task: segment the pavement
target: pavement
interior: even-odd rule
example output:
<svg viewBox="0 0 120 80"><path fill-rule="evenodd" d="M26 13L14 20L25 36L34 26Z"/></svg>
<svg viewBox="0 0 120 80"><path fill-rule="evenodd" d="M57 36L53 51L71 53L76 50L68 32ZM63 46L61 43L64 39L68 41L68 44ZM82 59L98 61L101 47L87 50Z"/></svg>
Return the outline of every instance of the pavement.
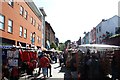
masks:
<svg viewBox="0 0 120 80"><path fill-rule="evenodd" d="M60 63L53 63L52 65L51 63L52 69L52 77L49 77L49 73L47 79L45 80L64 80L65 68L64 67L60 67L59 64ZM37 68L36 68L33 73L35 75L27 75L26 73L22 74L22 75L19 80L42 80L43 76L42 72L40 75L37 74L39 69ZM48 69L48 71L49 71L49 70Z"/></svg>

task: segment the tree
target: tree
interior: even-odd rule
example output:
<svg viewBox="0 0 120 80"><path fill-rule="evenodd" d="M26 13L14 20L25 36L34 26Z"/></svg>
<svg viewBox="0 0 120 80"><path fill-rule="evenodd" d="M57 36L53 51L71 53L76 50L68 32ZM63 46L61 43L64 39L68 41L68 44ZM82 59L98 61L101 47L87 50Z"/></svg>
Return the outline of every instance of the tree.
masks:
<svg viewBox="0 0 120 80"><path fill-rule="evenodd" d="M66 42L65 40L65 47L67 47L67 45L71 43L71 40L67 40Z"/></svg>
<svg viewBox="0 0 120 80"><path fill-rule="evenodd" d="M59 49L60 51L64 51L65 47L65 44L63 43L59 43Z"/></svg>
<svg viewBox="0 0 120 80"><path fill-rule="evenodd" d="M53 41L50 46L52 48L56 49L57 47L55 43Z"/></svg>

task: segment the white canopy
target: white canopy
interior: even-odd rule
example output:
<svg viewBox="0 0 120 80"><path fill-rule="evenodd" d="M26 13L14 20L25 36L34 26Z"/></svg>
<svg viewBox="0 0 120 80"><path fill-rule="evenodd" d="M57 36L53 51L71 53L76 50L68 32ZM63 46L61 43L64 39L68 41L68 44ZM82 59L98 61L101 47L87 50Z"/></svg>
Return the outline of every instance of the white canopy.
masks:
<svg viewBox="0 0 120 80"><path fill-rule="evenodd" d="M48 51L55 52L55 49L53 48Z"/></svg>
<svg viewBox="0 0 120 80"><path fill-rule="evenodd" d="M84 48L88 49L87 48L94 50L104 50L109 49L107 50L119 49L120 47L120 46L111 45L101 44L82 44L84 45L79 45L79 47L83 49Z"/></svg>

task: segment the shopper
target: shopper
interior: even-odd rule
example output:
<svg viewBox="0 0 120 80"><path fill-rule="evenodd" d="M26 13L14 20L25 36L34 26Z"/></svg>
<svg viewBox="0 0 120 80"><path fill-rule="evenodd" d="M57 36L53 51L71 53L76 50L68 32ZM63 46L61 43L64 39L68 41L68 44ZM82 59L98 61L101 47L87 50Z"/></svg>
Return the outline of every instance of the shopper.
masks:
<svg viewBox="0 0 120 80"><path fill-rule="evenodd" d="M63 54L61 52L58 57L59 58L59 62L60 66L62 65L63 61Z"/></svg>
<svg viewBox="0 0 120 80"><path fill-rule="evenodd" d="M49 66L50 62L46 55L46 53L44 53L42 58L40 58L39 62L40 60L40 67L42 68L42 72L44 77L44 79L46 79L47 71L47 67Z"/></svg>
<svg viewBox="0 0 120 80"><path fill-rule="evenodd" d="M38 75L40 75L41 70L40 61L39 60L43 57L43 53L41 49L41 47L40 47L37 52L38 56L39 68Z"/></svg>
<svg viewBox="0 0 120 80"><path fill-rule="evenodd" d="M51 64L49 64L47 68L51 71L49 71L50 77L52 77L51 70ZM49 59L50 63L52 63L52 59L51 59L49 54L47 54L47 58ZM48 75L47 74L47 76L48 76Z"/></svg>
<svg viewBox="0 0 120 80"><path fill-rule="evenodd" d="M73 80L77 80L78 79L77 66L76 58L75 53L72 53L72 59L70 61L70 67L72 78Z"/></svg>

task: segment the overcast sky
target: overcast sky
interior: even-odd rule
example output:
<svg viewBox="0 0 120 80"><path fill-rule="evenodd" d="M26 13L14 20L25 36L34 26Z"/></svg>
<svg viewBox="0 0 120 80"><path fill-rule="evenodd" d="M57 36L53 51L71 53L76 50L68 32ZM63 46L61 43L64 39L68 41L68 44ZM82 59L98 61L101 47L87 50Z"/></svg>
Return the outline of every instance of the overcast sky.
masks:
<svg viewBox="0 0 120 80"><path fill-rule="evenodd" d="M66 40L77 41L81 35L82 38L85 35L82 33L90 31L92 28L97 26L97 24L99 24L102 19L108 19L114 16L114 15L118 15L118 1L120 0L33 0L37 6L38 7L43 7L47 15L46 20L47 21L51 24L52 27L55 32L56 37L58 37L60 42L65 42Z"/></svg>

